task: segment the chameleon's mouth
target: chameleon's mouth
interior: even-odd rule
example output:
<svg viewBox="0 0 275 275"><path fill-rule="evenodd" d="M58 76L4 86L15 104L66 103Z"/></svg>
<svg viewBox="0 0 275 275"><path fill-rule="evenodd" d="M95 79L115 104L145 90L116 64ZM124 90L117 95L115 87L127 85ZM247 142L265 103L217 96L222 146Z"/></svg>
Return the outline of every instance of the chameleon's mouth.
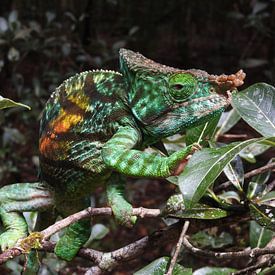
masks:
<svg viewBox="0 0 275 275"><path fill-rule="evenodd" d="M166 118L181 120L180 119L185 116L190 117L194 114L196 114L196 117L203 117L220 109L230 105L230 99L224 95L218 94L213 94L203 97L195 98L191 100L184 102L175 104L160 114L153 115L143 123L147 126L158 123L160 124ZM196 105L195 112L192 105Z"/></svg>
<svg viewBox="0 0 275 275"><path fill-rule="evenodd" d="M220 106L225 106L230 104L231 96L231 91L228 91L227 94L227 98L225 95L217 94L212 94L204 97L200 97L192 99L192 100L181 103L176 104L171 107L169 111L173 110L173 109L175 110L181 107L186 107L193 104L205 103L209 103L212 105Z"/></svg>

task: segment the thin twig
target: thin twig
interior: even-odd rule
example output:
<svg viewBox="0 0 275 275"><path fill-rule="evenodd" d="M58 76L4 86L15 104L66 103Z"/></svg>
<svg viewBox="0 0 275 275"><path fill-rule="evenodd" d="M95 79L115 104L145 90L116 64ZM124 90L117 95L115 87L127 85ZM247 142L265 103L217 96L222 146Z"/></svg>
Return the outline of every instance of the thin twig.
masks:
<svg viewBox="0 0 275 275"><path fill-rule="evenodd" d="M275 162L273 162L261 167L248 172L244 176L245 179L250 178L256 175L261 174L269 170L275 169ZM232 184L231 181L226 181L218 186L213 190L216 192L221 191L225 189L231 185Z"/></svg>
<svg viewBox="0 0 275 275"><path fill-rule="evenodd" d="M220 135L219 138L219 139L223 138L224 139L230 139L228 140L236 139L238 140L243 139L247 139L248 137L248 135L246 134L222 134L224 135Z"/></svg>
<svg viewBox="0 0 275 275"><path fill-rule="evenodd" d="M170 265L168 270L166 274L164 275L172 275L173 270L177 260L182 244L190 223L189 221L185 221L185 222L178 241L176 245L176 248L173 257L172 257Z"/></svg>
<svg viewBox="0 0 275 275"><path fill-rule="evenodd" d="M194 254L197 255L205 257L211 257L219 259L232 259L242 257L248 257L252 258L267 254L274 254L275 252L275 247L261 248L248 249L240 251L228 252L216 252L208 250L203 250L193 246L189 241L186 235L183 240L183 243L184 247Z"/></svg>
<svg viewBox="0 0 275 275"><path fill-rule="evenodd" d="M252 271L256 270L260 268L263 268L270 267L275 264L275 257L271 257L273 258L267 260L264 262L256 264L240 270L233 273L231 274L233 275L248 274L252 274Z"/></svg>

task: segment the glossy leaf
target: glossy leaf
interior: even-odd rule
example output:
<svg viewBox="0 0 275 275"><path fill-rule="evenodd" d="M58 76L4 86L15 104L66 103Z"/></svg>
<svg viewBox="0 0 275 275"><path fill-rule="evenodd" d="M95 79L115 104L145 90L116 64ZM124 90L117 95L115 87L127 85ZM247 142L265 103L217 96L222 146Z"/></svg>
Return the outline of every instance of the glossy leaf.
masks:
<svg viewBox="0 0 275 275"><path fill-rule="evenodd" d="M200 139L205 142L204 143L203 145L206 146L207 144L208 143L204 141L211 140L213 137L215 132L220 116L217 116L208 122L203 124L196 127L191 128L186 131L186 135L185 139L186 141L186 145L189 145L200 141Z"/></svg>
<svg viewBox="0 0 275 275"><path fill-rule="evenodd" d="M265 247L274 235L275 233L272 231L263 227L256 222L255 221L251 221L250 223L249 232L249 236L250 246L253 248L257 247L261 248Z"/></svg>
<svg viewBox="0 0 275 275"><path fill-rule="evenodd" d="M2 97L1 95L0 98L0 109L3 109L13 107L24 107L30 110L31 108L28 106L24 104L16 102L10 99Z"/></svg>
<svg viewBox="0 0 275 275"><path fill-rule="evenodd" d="M258 205L251 203L249 205L250 213L251 217L256 221L262 226L264 226L272 230L274 230L275 228L275 208L273 207L268 206L264 205Z"/></svg>
<svg viewBox="0 0 275 275"><path fill-rule="evenodd" d="M269 170L264 173L257 175L253 177L252 178L248 185L247 193L247 197L248 199L252 199L257 197L257 199L261 198L261 196L265 193L266 185L265 183L269 180L271 173L271 171ZM274 162L274 159L271 159L268 163Z"/></svg>
<svg viewBox="0 0 275 275"><path fill-rule="evenodd" d="M257 83L240 92L232 94L232 104L242 118L252 127L262 135L266 137L275 136L275 88L272 86L265 83Z"/></svg>
<svg viewBox="0 0 275 275"><path fill-rule="evenodd" d="M272 191L266 194L262 197L260 199L261 204L263 202L272 201L270 200L275 200L275 191Z"/></svg>
<svg viewBox="0 0 275 275"><path fill-rule="evenodd" d="M263 192L266 187L265 185L261 184L260 184L256 182L250 181L252 182L249 182L247 193L246 195L249 200L250 200L257 197L258 196L262 193L263 193Z"/></svg>
<svg viewBox="0 0 275 275"><path fill-rule="evenodd" d="M198 202L201 197L205 194L207 190L210 186L220 174L226 165L243 149L247 146L256 142L264 141L264 138L252 139L241 142L232 143L226 146L219 148L207 148L200 151L196 152L188 162L183 172L179 177L179 186L182 193L184 197L184 203L187 208L191 208L194 204ZM274 141L275 137L270 139Z"/></svg>
<svg viewBox="0 0 275 275"><path fill-rule="evenodd" d="M239 155L244 159L249 162L252 163L256 163L256 159L255 157L263 153L269 149L271 147L268 145L257 143L255 143L251 145L242 150Z"/></svg>
<svg viewBox="0 0 275 275"><path fill-rule="evenodd" d="M241 158L237 155L228 165L226 165L223 171L227 177L238 190L242 191L242 189L244 181L244 171L242 162Z"/></svg>
<svg viewBox="0 0 275 275"><path fill-rule="evenodd" d="M197 247L203 248L207 247L216 248L221 248L227 245L229 245L233 244L233 237L227 232L221 232L221 234L217 236L213 236L208 233L204 231L199 231L199 232L193 235L192 235L191 239L193 244Z"/></svg>
<svg viewBox="0 0 275 275"><path fill-rule="evenodd" d="M251 181L256 182L259 184L263 184L262 185L266 183L269 179L271 174L271 171L269 170L264 173L257 175L253 177L252 177ZM268 163L268 164L274 162L275 162L275 158L272 158Z"/></svg>
<svg viewBox="0 0 275 275"><path fill-rule="evenodd" d="M207 206L209 205L200 204L196 204L195 206L190 209L184 209L168 215L170 216L168 217L181 218L201 219L218 219L229 216L231 213L223 209Z"/></svg>
<svg viewBox="0 0 275 275"><path fill-rule="evenodd" d="M224 192L218 195L218 198L224 201L229 204L232 204L234 200L235 201L240 202L241 200L240 196L237 192L233 191L226 191L228 192Z"/></svg>
<svg viewBox="0 0 275 275"><path fill-rule="evenodd" d="M193 275L228 275L237 270L232 268L218 267L204 267L199 269L194 272L193 271Z"/></svg>
<svg viewBox="0 0 275 275"><path fill-rule="evenodd" d="M169 257L162 257L160 258L155 260L148 265L138 271L133 274L135 275L163 275L166 273L170 259ZM188 268L184 268L184 267L178 264L175 265L172 275L192 275L192 269Z"/></svg>
<svg viewBox="0 0 275 275"><path fill-rule="evenodd" d="M218 125L219 129L217 132L216 136L223 134L229 131L233 126L237 124L241 117L240 116L235 109L233 109L228 112L224 112L222 115Z"/></svg>
<svg viewBox="0 0 275 275"><path fill-rule="evenodd" d="M6 32L8 29L8 24L7 20L3 17L0 17L0 34Z"/></svg>
<svg viewBox="0 0 275 275"><path fill-rule="evenodd" d="M109 230L105 225L101 224L97 224L93 225L90 238L93 240L99 240L104 238L109 232Z"/></svg>

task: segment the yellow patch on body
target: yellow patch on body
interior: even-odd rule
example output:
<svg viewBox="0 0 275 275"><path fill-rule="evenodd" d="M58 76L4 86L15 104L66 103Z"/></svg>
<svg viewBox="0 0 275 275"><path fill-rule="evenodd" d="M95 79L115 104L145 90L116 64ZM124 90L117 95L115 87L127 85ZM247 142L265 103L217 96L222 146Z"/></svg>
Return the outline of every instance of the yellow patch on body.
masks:
<svg viewBox="0 0 275 275"><path fill-rule="evenodd" d="M85 111L86 110L87 110L90 104L90 98L83 93L84 92L79 91L78 93L73 93L68 96L68 100L69 100Z"/></svg>
<svg viewBox="0 0 275 275"><path fill-rule="evenodd" d="M62 108L59 114L49 125L50 130L46 133L40 138L39 149L40 153L46 157L56 160L65 159L67 155L67 150L69 147L67 142L58 140L58 135L64 133L68 132L70 128L71 128L81 121L83 120L83 116L79 114L72 114L68 113Z"/></svg>

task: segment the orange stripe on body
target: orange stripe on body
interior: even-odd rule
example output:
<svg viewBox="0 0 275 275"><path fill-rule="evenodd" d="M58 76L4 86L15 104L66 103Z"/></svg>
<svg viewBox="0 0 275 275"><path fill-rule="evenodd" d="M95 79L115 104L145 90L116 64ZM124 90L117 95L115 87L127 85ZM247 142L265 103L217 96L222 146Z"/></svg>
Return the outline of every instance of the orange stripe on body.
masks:
<svg viewBox="0 0 275 275"><path fill-rule="evenodd" d="M65 141L59 141L55 138L57 138L59 133L63 133L67 132L78 123L83 120L83 116L79 114L71 114L63 109L62 108L59 114L49 125L50 130L41 137L39 147L40 153L46 157L53 159L65 159L67 155L68 143Z"/></svg>

